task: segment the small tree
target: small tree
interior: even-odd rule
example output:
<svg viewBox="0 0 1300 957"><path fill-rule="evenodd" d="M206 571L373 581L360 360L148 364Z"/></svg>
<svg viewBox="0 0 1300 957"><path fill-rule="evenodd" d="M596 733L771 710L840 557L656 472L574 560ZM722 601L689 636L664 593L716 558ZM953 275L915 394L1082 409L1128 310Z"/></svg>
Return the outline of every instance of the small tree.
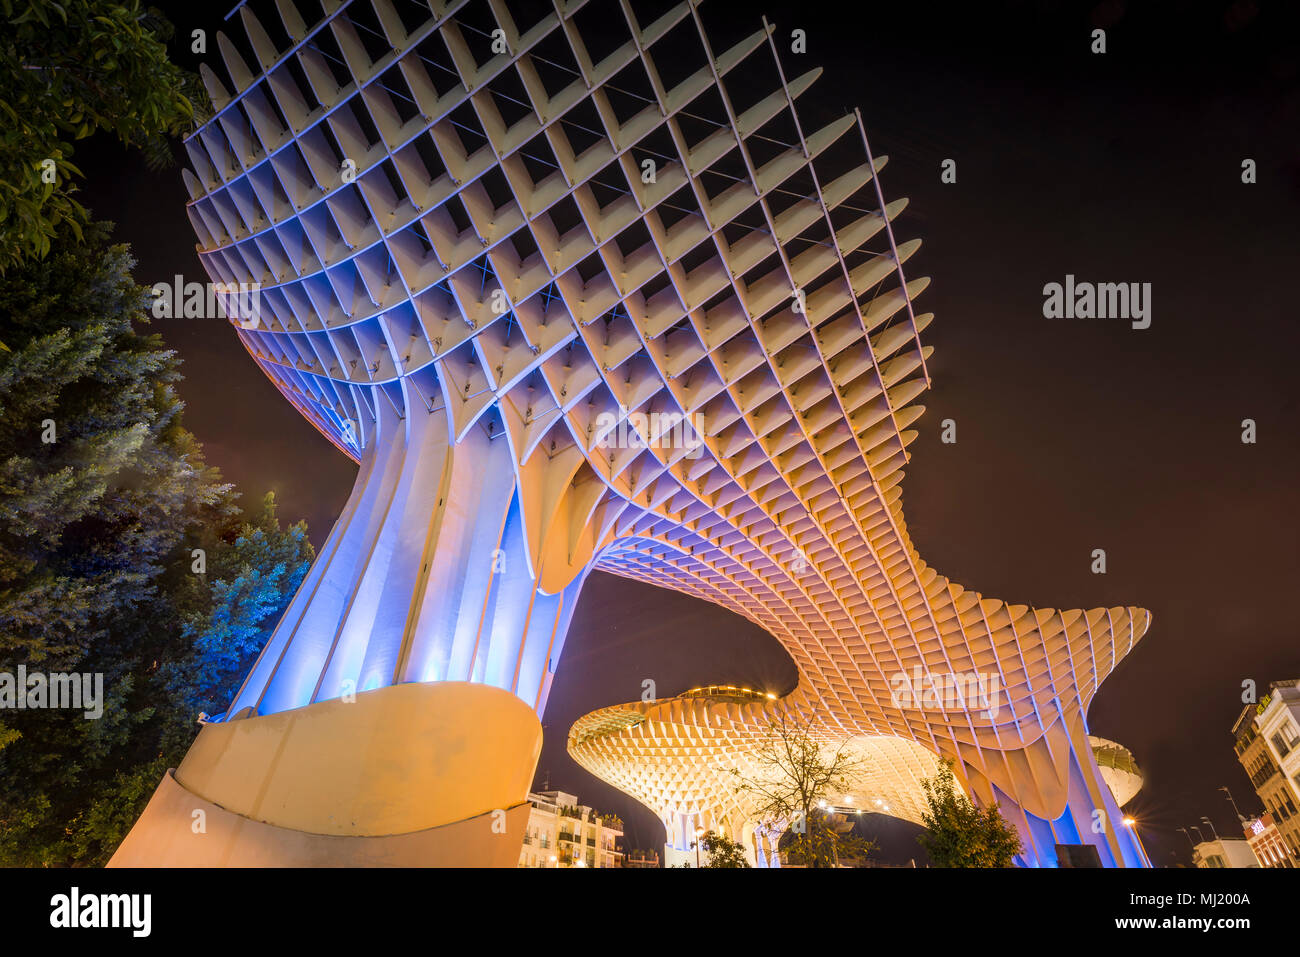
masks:
<svg viewBox="0 0 1300 957"><path fill-rule="evenodd" d="M709 831L700 837L700 847L707 856L707 860L701 866L707 868L750 868L742 843L731 840L724 835Z"/></svg>
<svg viewBox="0 0 1300 957"><path fill-rule="evenodd" d="M853 843L853 852L866 854L871 848L870 842L854 843L857 839L830 827L820 809L827 795L844 791L848 777L860 769L862 762L844 743L833 749L823 745L814 735L804 716L780 709L770 716L767 735L752 758L754 772L748 775L735 768L732 773L737 777L736 793L747 793L757 803L757 818L774 831L789 829L787 853L791 859L810 867L832 867L837 865L842 849Z"/></svg>
<svg viewBox="0 0 1300 957"><path fill-rule="evenodd" d="M1001 815L996 804L982 809L977 807L964 795L957 791L951 761L941 761L936 777L921 782L928 806L921 816L926 829L917 839L927 852L933 866L999 868L1012 866L1013 858L1023 849L1018 833Z"/></svg>

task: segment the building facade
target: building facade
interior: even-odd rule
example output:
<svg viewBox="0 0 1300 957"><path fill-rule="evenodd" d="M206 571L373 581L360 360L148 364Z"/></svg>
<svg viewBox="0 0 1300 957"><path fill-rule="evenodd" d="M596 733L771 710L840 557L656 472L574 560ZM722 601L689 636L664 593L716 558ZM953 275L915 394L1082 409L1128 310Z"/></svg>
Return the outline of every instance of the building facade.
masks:
<svg viewBox="0 0 1300 957"><path fill-rule="evenodd" d="M652 849L634 849L626 852L623 866L630 868L661 868L659 853Z"/></svg>
<svg viewBox="0 0 1300 957"><path fill-rule="evenodd" d="M1270 814L1266 813L1260 817L1243 822L1243 829L1245 836L1262 868L1290 868L1296 866L1296 860L1281 833L1275 825Z"/></svg>
<svg viewBox="0 0 1300 957"><path fill-rule="evenodd" d="M1260 863L1248 842L1243 839L1217 839L1200 843L1194 847L1193 860L1194 867L1206 869L1233 868L1259 868Z"/></svg>
<svg viewBox="0 0 1300 957"><path fill-rule="evenodd" d="M1272 683L1269 692L1259 703L1245 706L1233 728L1236 753L1270 820L1287 848L1287 867L1300 867L1300 729L1300 682L1292 680Z"/></svg>
<svg viewBox="0 0 1300 957"><path fill-rule="evenodd" d="M587 806L579 804L577 796L561 791L544 791L529 793L529 815L518 863L519 867L544 868L592 867L607 868L623 866L624 851L622 847L623 825L616 815L600 815Z"/></svg>

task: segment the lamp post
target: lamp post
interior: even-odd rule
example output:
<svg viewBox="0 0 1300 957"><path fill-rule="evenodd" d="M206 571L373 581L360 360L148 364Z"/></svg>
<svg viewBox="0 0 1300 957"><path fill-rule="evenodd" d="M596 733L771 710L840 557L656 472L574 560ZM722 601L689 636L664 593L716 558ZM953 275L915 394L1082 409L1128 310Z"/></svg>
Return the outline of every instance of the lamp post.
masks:
<svg viewBox="0 0 1300 957"><path fill-rule="evenodd" d="M703 828L697 828L695 834L696 839L693 843L696 851L697 865L697 869L700 869L701 865L700 852L700 840L705 832Z"/></svg>
<svg viewBox="0 0 1300 957"><path fill-rule="evenodd" d="M1218 839L1217 830L1215 829L1213 824L1208 817L1202 816L1200 820L1210 828L1213 838L1217 841Z"/></svg>
<svg viewBox="0 0 1300 957"><path fill-rule="evenodd" d="M1244 822L1248 819L1241 815L1239 810L1228 787L1226 786L1222 786L1218 789L1227 795L1227 800L1231 803L1240 821Z"/></svg>

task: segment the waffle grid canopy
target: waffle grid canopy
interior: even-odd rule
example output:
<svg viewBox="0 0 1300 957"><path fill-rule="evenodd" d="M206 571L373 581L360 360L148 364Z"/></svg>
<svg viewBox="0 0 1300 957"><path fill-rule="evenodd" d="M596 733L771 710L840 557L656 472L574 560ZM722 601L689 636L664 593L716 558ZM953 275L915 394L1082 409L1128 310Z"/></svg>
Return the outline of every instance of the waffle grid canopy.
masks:
<svg viewBox="0 0 1300 957"><path fill-rule="evenodd" d="M790 52L789 35L761 18L733 40L734 22L706 25L708 5L624 0L453 0L279 0L237 8L243 38L216 38L225 76L201 68L215 112L187 141L189 210L203 264L214 282L260 284L258 324L236 331L278 390L330 440L364 465L383 441L381 422L439 419L452 446L484 441L508 447L526 556L541 594L558 595L593 567L696 595L734 610L773 633L794 658L801 680L789 700L816 712L831 735L893 735L962 762L964 780L984 796L995 786L1048 814L1065 803L1069 763L1091 695L1149 625L1139 607L1060 611L987 599L930 570L911 547L899 487L929 376L920 335L933 317L912 308L928 281L903 276L920 240L896 242L892 223L907 201L884 202L875 158L856 111L811 129L794 108L821 73ZM920 668L924 673L994 675L1005 698L1000 714L899 707L891 680ZM689 423L699 443L614 442L654 417ZM502 684L541 710L550 678L521 683L519 664L501 663ZM409 634L393 647L392 681L404 680Z"/></svg>
<svg viewBox="0 0 1300 957"><path fill-rule="evenodd" d="M668 699L615 705L586 714L571 726L567 742L568 752L580 766L635 798L658 817L665 827L667 848L689 857L697 831L716 831L740 843L755 863L771 866L781 834L791 822L775 819L749 784L764 782L768 796L788 791L795 762L773 766L770 754L781 739L774 727L781 717L753 704L775 697L746 689L714 687L695 689ZM826 734L822 759L829 766L837 749L848 759L838 785L822 803L828 812L842 815L883 814L923 826L927 805L921 783L939 773L934 753L902 737L879 735L845 736ZM1113 741L1089 735L1088 742L1108 791L1121 807L1141 788L1142 775L1129 751ZM802 721L787 726L797 741Z"/></svg>

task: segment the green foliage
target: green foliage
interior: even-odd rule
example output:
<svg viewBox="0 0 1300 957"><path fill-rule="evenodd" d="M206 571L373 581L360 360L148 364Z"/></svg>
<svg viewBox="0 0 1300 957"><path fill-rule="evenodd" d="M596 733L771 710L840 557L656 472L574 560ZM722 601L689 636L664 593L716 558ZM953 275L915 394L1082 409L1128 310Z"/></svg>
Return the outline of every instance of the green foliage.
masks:
<svg viewBox="0 0 1300 957"><path fill-rule="evenodd" d="M996 805L981 809L976 807L966 796L957 791L951 762L943 761L935 777L921 782L929 808L921 816L927 830L918 836L918 841L928 853L933 867L949 867L1003 868L1012 866L1014 857L1022 851L1021 839L1015 829L1002 818Z"/></svg>
<svg viewBox="0 0 1300 957"><path fill-rule="evenodd" d="M820 811L813 811L805 828L794 830L782 840L782 856L786 864L807 867L865 866L870 854L876 849L875 843L854 833L851 822L840 815L828 815Z"/></svg>
<svg viewBox="0 0 1300 957"><path fill-rule="evenodd" d="M70 861L88 864L101 864L107 861L138 818L169 766L167 758L160 756L152 761L140 764L125 771L116 771L108 785L96 789L87 808L76 816L66 829L69 840L59 844L70 848Z"/></svg>
<svg viewBox="0 0 1300 957"><path fill-rule="evenodd" d="M207 102L198 78L167 61L166 44L173 28L153 10L142 10L137 0L0 0L0 127L0 274L13 267L25 256L45 257L61 224L79 236L88 214L73 197L73 182L84 174L71 162L74 141L102 131L113 135L123 144L141 149L152 166L171 161L167 138L184 132Z"/></svg>
<svg viewBox="0 0 1300 957"><path fill-rule="evenodd" d="M270 496L252 519L242 517L233 491L204 461L195 439L181 426L182 405L174 391L179 362L155 337L136 333L132 320L144 321L148 291L132 282L126 248L107 244L108 226L90 223L80 243L63 228L43 262L27 261L0 278L0 335L12 350L0 353L0 671L33 670L103 674L104 713L98 721L68 710L5 711L0 726L0 865L85 865L105 861L147 800L165 768L176 763L196 733L196 713L222 711L310 564L312 553L302 523L282 530ZM192 572L194 548L206 551L207 575Z"/></svg>
<svg viewBox="0 0 1300 957"><path fill-rule="evenodd" d="M144 311L145 292L130 279L131 262L124 247L108 247L106 226L90 228L84 245L63 241L42 264L29 263L0 282L0 317L11 352L0 355L0 656L62 671L111 639L104 625L155 599L163 567L174 566L177 550L195 527L216 525L236 512L229 488L204 465L193 438L179 426L181 405L174 392L178 364L155 336L138 336L130 320Z"/></svg>
<svg viewBox="0 0 1300 957"><path fill-rule="evenodd" d="M746 868L750 867L742 844L731 840L724 835L709 831L700 837L700 846L707 858L701 867L710 868Z"/></svg>
<svg viewBox="0 0 1300 957"><path fill-rule="evenodd" d="M190 650L184 657L167 662L159 670L159 680L175 706L163 738L164 753L181 754L193 738L193 717L201 712L210 716L223 712L269 637L268 627L276 622L309 568L312 551L303 522L282 530L277 518L274 494L266 493L259 516L241 528L233 543L218 549L208 567L208 575L213 578L207 602L186 612L181 630L182 645Z"/></svg>

